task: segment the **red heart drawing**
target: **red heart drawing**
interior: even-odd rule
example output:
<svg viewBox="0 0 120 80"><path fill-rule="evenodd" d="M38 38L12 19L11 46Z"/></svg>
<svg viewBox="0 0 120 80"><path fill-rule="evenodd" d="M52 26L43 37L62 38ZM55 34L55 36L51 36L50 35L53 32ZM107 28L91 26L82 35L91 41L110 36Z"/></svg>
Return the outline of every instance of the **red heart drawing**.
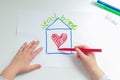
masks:
<svg viewBox="0 0 120 80"><path fill-rule="evenodd" d="M57 34L52 34L52 36L51 37L54 42L58 48L62 45L63 45L63 44L67 39L67 34L66 33L62 33L60 36Z"/></svg>

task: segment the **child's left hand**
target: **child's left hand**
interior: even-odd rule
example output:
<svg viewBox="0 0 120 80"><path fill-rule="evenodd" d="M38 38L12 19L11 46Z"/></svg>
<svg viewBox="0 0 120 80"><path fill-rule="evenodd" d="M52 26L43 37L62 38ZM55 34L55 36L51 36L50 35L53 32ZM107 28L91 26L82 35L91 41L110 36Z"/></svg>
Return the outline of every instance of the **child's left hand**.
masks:
<svg viewBox="0 0 120 80"><path fill-rule="evenodd" d="M39 43L39 41L32 41L32 42L28 44L25 42L19 50L9 66L1 73L1 75L9 80L13 80L16 75L22 73L24 73L38 69L42 66L39 64L30 65L30 63L36 55L40 53L41 52L43 48L42 47L35 50L36 46L37 47Z"/></svg>

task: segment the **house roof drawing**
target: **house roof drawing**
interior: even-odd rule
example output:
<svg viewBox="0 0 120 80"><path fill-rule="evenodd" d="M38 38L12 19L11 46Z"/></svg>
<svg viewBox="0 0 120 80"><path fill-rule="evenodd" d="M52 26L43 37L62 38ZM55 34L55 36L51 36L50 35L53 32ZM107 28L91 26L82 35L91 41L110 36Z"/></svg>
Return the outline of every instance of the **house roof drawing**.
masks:
<svg viewBox="0 0 120 80"><path fill-rule="evenodd" d="M62 33L66 33L69 38L67 40L65 45L65 42L62 46L68 45L67 46L67 47L71 47L72 49L72 28L60 18L59 17L57 18L51 23L50 23L48 27L47 26L45 30L46 38L46 53L49 54L67 54L59 51L58 52L57 45L56 47L55 42L54 44L51 38L52 34L55 33L62 35L61 34L61 30L62 32ZM72 54L72 52L69 52L69 54ZM52 50L51 48L52 45ZM55 31L56 29L56 33Z"/></svg>
<svg viewBox="0 0 120 80"><path fill-rule="evenodd" d="M71 30L73 29L60 18L59 17L55 19L46 29L47 30L59 30L57 29L62 30L62 29L65 30Z"/></svg>

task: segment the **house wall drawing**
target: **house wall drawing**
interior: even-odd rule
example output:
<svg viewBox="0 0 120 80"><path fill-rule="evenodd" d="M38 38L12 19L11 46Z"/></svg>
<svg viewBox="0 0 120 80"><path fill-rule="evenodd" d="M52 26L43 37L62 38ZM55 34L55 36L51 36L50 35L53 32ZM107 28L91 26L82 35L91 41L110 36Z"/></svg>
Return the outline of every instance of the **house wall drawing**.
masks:
<svg viewBox="0 0 120 80"><path fill-rule="evenodd" d="M47 27L46 27L45 31L46 41L46 53L49 54L66 54L66 53L66 52L59 51L58 48L59 46L60 48L67 47L72 48L72 28L69 28L71 27L60 18L59 17L57 18ZM53 40L53 35L55 35L56 37L56 35L60 37L58 38L62 38L65 37L64 40L66 42L60 43L62 45L57 46L57 43L53 42L56 40ZM70 50L68 53L67 51L67 54L73 54ZM59 39L57 42L59 43Z"/></svg>

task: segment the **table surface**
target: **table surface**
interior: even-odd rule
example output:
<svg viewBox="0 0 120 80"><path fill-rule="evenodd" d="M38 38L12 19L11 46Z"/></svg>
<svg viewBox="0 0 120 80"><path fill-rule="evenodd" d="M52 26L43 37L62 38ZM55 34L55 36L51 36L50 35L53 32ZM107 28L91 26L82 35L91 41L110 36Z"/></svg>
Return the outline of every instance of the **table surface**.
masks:
<svg viewBox="0 0 120 80"><path fill-rule="evenodd" d="M74 7L74 10L79 10L79 6L84 6L90 3L93 0L82 0L84 1L78 0L59 0L61 1L55 0L0 0L0 38L0 71L2 71L10 62L16 53L16 29L18 24L17 19L17 11L20 10L34 10L41 11L48 10L52 10L54 5L58 7L54 7L55 10L60 9L58 10L63 10L64 6L67 10L73 10ZM76 68L77 69L65 68L56 68L50 67L46 68L42 67L41 69L28 73L24 75L17 76L15 80L90 80L90 76L89 75L85 69L84 67ZM116 63L120 60L117 56L115 60L116 62L114 63L113 59L115 58L111 59L113 57L109 56L107 58L105 56L108 55L107 53L104 57L103 55L101 59L101 60L104 59L104 61L101 61L97 64L102 64L100 63L104 64L100 66L109 76L115 79L119 79L119 76L115 75L120 73L120 70L118 70L120 65ZM112 45L109 49L115 48L114 47L116 43L117 46L116 42L115 44L110 44ZM120 51L116 50L118 51L119 54L120 52ZM119 49L118 46L117 49ZM68 4L65 4L66 3ZM82 4L83 3L85 4Z"/></svg>

